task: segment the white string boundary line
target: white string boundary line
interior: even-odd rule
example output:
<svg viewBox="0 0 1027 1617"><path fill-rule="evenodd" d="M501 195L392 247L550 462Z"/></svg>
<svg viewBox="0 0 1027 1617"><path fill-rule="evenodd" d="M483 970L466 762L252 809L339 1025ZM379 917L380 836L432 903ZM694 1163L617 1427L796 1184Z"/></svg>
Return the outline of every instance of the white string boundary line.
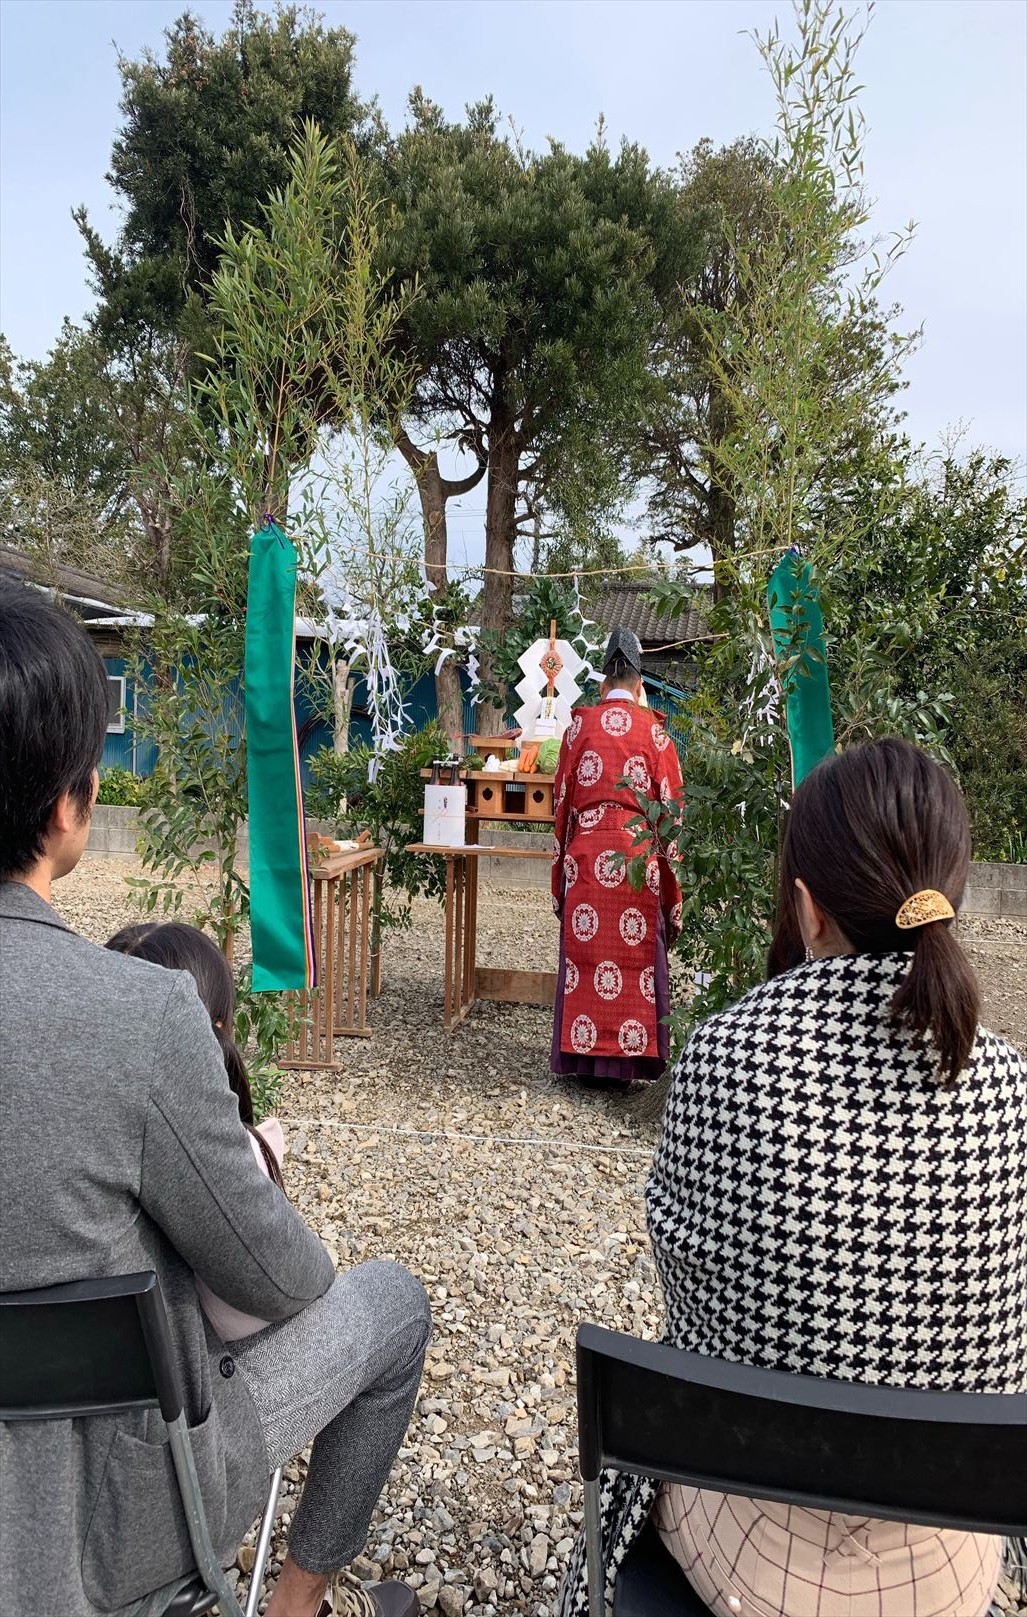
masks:
<svg viewBox="0 0 1027 1617"><path fill-rule="evenodd" d="M473 1143L499 1144L594 1152L607 1155L639 1156L652 1160L656 1150L626 1146L603 1146L590 1143L540 1137L493 1136L460 1133L450 1130L421 1129L375 1124L357 1124L331 1118L293 1118L286 1116L281 1119L283 1125L293 1128L339 1128L417 1138L426 1141L432 1139L450 1139Z"/></svg>

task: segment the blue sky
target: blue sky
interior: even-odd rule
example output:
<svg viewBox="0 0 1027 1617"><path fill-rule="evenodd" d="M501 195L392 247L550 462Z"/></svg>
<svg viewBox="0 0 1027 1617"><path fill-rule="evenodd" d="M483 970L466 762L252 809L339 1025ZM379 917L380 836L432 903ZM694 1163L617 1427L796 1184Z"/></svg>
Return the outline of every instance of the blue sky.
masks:
<svg viewBox="0 0 1027 1617"><path fill-rule="evenodd" d="M888 285L911 325L924 324L924 345L908 368L910 430L933 447L953 427L1020 460L1027 456L1027 9L1022 0L881 0L860 59L868 124L867 177L882 232L916 219L918 238ZM418 82L452 114L489 91L535 146L552 136L580 149L603 113L613 139L627 134L665 164L705 135L718 143L771 126L773 112L769 87L746 31L789 19L790 7L754 0L330 0L317 9L357 34L357 82L363 95L377 94L391 124L401 123L408 89ZM113 232L117 222L103 177L119 116L115 45L130 56L161 43L162 30L185 7L184 0L0 0L0 325L17 353L41 357L57 334L63 315L82 316L90 302L70 208L84 201L100 229ZM229 0L195 0L192 9L218 32L229 22Z"/></svg>

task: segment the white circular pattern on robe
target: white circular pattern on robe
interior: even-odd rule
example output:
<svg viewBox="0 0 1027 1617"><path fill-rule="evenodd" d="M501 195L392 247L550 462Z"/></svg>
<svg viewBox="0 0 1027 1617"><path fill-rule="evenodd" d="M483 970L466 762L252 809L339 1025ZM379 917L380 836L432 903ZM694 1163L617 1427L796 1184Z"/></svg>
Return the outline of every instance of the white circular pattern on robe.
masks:
<svg viewBox="0 0 1027 1617"><path fill-rule="evenodd" d="M660 783L660 790L659 794L662 802L667 803L671 802L673 794L668 778L663 778Z"/></svg>
<svg viewBox="0 0 1027 1617"><path fill-rule="evenodd" d="M632 723L631 714L624 705L618 702L611 702L603 706L600 718L600 722L605 732L611 736L618 737L625 735L630 731Z"/></svg>
<svg viewBox="0 0 1027 1617"><path fill-rule="evenodd" d="M557 795L557 806L562 805L563 802L566 796L567 788L567 781L565 776L561 781L559 792Z"/></svg>
<svg viewBox="0 0 1027 1617"><path fill-rule="evenodd" d="M562 848L562 844L559 838L554 833L553 840L553 847L552 862L555 867L561 856Z"/></svg>
<svg viewBox="0 0 1027 1617"><path fill-rule="evenodd" d="M579 762L576 773L578 782L584 786L596 785L603 773L603 761L598 753L590 749L583 753Z"/></svg>
<svg viewBox="0 0 1027 1617"><path fill-rule="evenodd" d="M622 913L619 923L619 931L624 942L630 946L635 946L641 943L646 936L647 928L645 917L639 909L634 907L629 907Z"/></svg>
<svg viewBox="0 0 1027 1617"><path fill-rule="evenodd" d="M572 913L571 924L574 937L580 941L587 942L594 938L599 928L599 918L596 909L589 904L583 903L576 906Z"/></svg>
<svg viewBox="0 0 1027 1617"><path fill-rule="evenodd" d="M597 1031L596 1026L592 1019L583 1013L575 1018L571 1027L571 1044L574 1052L584 1054L589 1052L594 1048L597 1038Z"/></svg>
<svg viewBox="0 0 1027 1617"><path fill-rule="evenodd" d="M572 719L569 729L569 742L573 744L580 733L582 725L582 719L580 714L575 714Z"/></svg>
<svg viewBox="0 0 1027 1617"><path fill-rule="evenodd" d="M575 963L569 959L566 961L565 982L565 993L572 993L578 986L580 979L579 969Z"/></svg>
<svg viewBox="0 0 1027 1617"><path fill-rule="evenodd" d="M604 961L597 966L594 976L594 985L597 996L605 1001L612 1001L620 995L623 985L623 979L621 971L614 961Z"/></svg>
<svg viewBox="0 0 1027 1617"><path fill-rule="evenodd" d="M661 723L654 722L652 726L652 739L659 752L663 752L670 744L670 737Z"/></svg>
<svg viewBox="0 0 1027 1617"><path fill-rule="evenodd" d="M583 809L578 816L578 823L580 828L587 831L594 829L599 825L605 812L605 805Z"/></svg>
<svg viewBox="0 0 1027 1617"><path fill-rule="evenodd" d="M594 866L595 877L601 886L607 889L614 889L625 879L626 869L623 858L619 858L612 850L606 850L597 856Z"/></svg>
<svg viewBox="0 0 1027 1617"><path fill-rule="evenodd" d="M683 903L677 902L672 907L670 914L670 924L678 929L681 925L683 917Z"/></svg>
<svg viewBox="0 0 1027 1617"><path fill-rule="evenodd" d="M640 755L634 755L625 762L623 773L627 780L636 790L643 791L648 788L650 776L648 766L644 757Z"/></svg>
<svg viewBox="0 0 1027 1617"><path fill-rule="evenodd" d="M647 861L645 876L646 885L653 893L660 893L660 870L658 860L654 858Z"/></svg>
<svg viewBox="0 0 1027 1617"><path fill-rule="evenodd" d="M655 973L654 967L647 966L639 974L639 988L643 998L650 1004L656 1003Z"/></svg>
<svg viewBox="0 0 1027 1617"><path fill-rule="evenodd" d="M576 859L568 853L564 859L563 869L566 887L568 888L574 885L578 878L578 865Z"/></svg>
<svg viewBox="0 0 1027 1617"><path fill-rule="evenodd" d="M636 1020L632 1019L624 1022L619 1030L618 1041L623 1054L630 1056L639 1056L645 1053L648 1043L648 1033L643 1024Z"/></svg>

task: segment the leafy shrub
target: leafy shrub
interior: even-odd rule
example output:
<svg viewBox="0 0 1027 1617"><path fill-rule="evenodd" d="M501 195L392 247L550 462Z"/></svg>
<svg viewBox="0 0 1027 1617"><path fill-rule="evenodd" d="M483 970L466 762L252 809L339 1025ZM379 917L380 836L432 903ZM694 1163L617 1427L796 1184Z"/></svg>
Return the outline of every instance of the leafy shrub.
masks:
<svg viewBox="0 0 1027 1617"><path fill-rule="evenodd" d="M149 802L149 783L147 779L136 776L124 768L112 767L102 772L97 801L100 805L113 806L143 807Z"/></svg>
<svg viewBox="0 0 1027 1617"><path fill-rule="evenodd" d="M373 782L368 777L374 754L369 747L361 743L342 755L325 748L311 763L312 785L305 796L308 815L335 823L342 837L354 836L362 829L368 830L375 845L383 850L386 890L375 926L410 927L412 898L421 893L440 899L445 889L443 861L406 853L406 845L423 838L424 783L419 772L449 752L450 743L439 723L433 720L423 729L403 737L398 750L384 754Z"/></svg>
<svg viewBox="0 0 1027 1617"><path fill-rule="evenodd" d="M254 993L252 989L252 965L246 965L240 974L236 991L235 1038L246 1059L255 1122L259 1122L279 1110L285 1075L274 1058L288 1040L290 1028L284 995L272 993Z"/></svg>

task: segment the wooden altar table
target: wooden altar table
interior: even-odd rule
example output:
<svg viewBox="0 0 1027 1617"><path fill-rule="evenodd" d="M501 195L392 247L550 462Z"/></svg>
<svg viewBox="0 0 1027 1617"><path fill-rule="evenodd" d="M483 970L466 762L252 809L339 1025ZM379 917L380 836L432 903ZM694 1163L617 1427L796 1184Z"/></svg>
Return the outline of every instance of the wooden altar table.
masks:
<svg viewBox="0 0 1027 1617"><path fill-rule="evenodd" d="M474 844L461 847L414 843L407 846L407 852L446 858L444 1026L448 1032L459 1026L477 999L548 1006L556 1002L557 972L477 967L476 946L478 907L478 867L480 858L552 860L549 847L530 849Z"/></svg>

